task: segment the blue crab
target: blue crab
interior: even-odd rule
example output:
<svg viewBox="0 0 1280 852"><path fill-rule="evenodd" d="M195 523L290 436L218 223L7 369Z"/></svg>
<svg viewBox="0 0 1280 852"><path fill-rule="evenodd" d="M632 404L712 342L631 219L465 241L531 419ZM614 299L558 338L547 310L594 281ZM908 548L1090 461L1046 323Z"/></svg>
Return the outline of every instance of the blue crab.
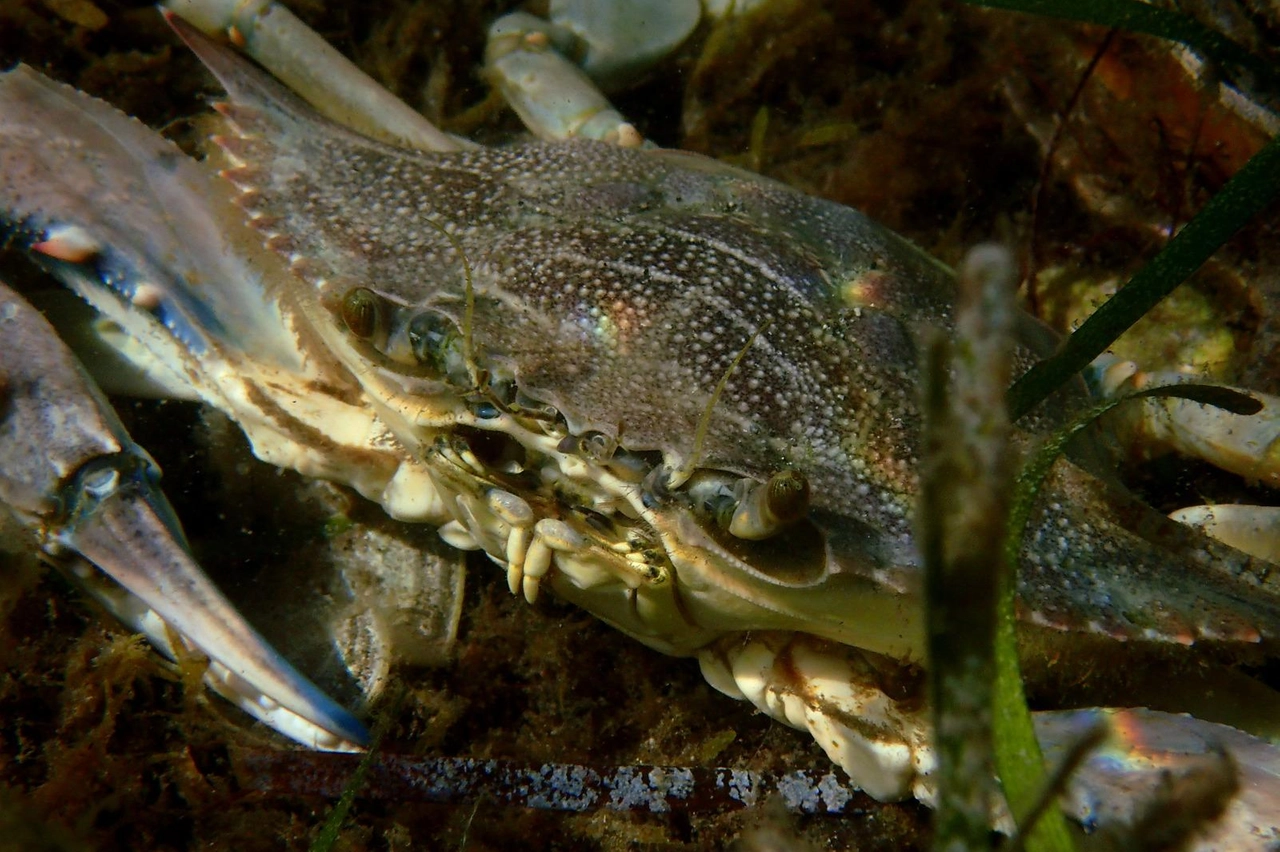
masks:
<svg viewBox="0 0 1280 852"><path fill-rule="evenodd" d="M921 327L949 325L949 271L857 213L691 155L581 140L482 150L436 136L437 154L377 142L322 120L282 88L211 43L186 35L229 92L223 175L239 194L237 211L212 175L118 114L20 70L6 79L3 204L20 242L140 344L155 380L228 411L263 459L351 486L397 517L433 523L452 546L482 551L504 568L511 590L533 603L544 586L662 652L697 657L711 684L805 730L865 789L878 797L931 796L928 734L911 670L922 650L910 519L915 440L914 353ZM1061 463L1031 538L1020 591L1037 646L1065 658L1113 653L1116 641L1157 662L1191 642L1227 656L1266 654L1280 615L1266 563L1144 515L1145 538L1107 518L1118 509L1138 511L1072 463ZM243 649L221 657L222 634L184 618L191 602L146 590L43 508L27 511L49 548L92 558L215 663L220 688L259 708L284 707L295 726L270 719L281 730L316 747L358 747L363 730L246 633L235 640L266 663L246 674ZM1207 430L1244 436L1221 457L1275 434L1270 416ZM177 202L212 244L164 240ZM154 219L116 235L119 197ZM1235 462L1248 474L1273 478L1262 452ZM1045 344L1042 329L1026 323L1024 362ZM97 431L115 435L112 458L130 445L112 425ZM416 180L435 189L424 197L404 189ZM220 599L200 585L199 606Z"/></svg>

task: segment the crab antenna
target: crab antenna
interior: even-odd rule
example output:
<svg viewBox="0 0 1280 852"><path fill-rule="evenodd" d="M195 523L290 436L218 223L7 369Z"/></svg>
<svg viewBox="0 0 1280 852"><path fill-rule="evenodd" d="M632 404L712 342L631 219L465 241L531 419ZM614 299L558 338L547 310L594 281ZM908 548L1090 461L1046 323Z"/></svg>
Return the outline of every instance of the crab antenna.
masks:
<svg viewBox="0 0 1280 852"><path fill-rule="evenodd" d="M463 357L473 384L477 389L479 385L479 372L473 357L473 329L475 305L474 283L470 263L460 241L439 222L429 218L425 221L440 233L450 244L460 259L464 277L464 312L462 330Z"/></svg>
<svg viewBox="0 0 1280 852"><path fill-rule="evenodd" d="M475 297L474 284L470 265L466 255L461 246L454 236L446 232L446 235L454 246L461 260L464 276L464 297L465 301L463 327L463 355L474 384L479 384L478 370L473 357L473 327L475 307Z"/></svg>
<svg viewBox="0 0 1280 852"><path fill-rule="evenodd" d="M735 356L722 375L714 389L702 414L695 432L693 451L687 460L673 471L667 480L667 488L674 489L684 484L692 475L703 452L703 446L710 424L712 413L731 376L759 336L771 326L773 320L768 320L758 327Z"/></svg>

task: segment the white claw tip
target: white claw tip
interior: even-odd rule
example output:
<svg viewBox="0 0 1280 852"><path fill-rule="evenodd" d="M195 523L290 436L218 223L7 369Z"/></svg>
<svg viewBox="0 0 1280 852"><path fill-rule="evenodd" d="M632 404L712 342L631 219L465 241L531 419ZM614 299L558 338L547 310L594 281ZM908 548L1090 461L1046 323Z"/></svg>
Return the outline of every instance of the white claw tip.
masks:
<svg viewBox="0 0 1280 852"><path fill-rule="evenodd" d="M45 240L32 244L31 249L52 258L71 263L83 263L95 257L102 249L102 244L82 228L74 225L62 225L49 228Z"/></svg>

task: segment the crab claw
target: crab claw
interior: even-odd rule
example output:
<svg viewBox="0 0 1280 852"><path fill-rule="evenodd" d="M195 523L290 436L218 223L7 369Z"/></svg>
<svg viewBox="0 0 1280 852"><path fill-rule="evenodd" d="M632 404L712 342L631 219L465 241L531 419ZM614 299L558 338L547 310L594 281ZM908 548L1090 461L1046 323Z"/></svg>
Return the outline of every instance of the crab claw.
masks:
<svg viewBox="0 0 1280 852"><path fill-rule="evenodd" d="M288 417L252 391L261 384L290 388L324 380L319 356L309 359L314 371L302 371L294 337L280 318L279 295L267 294L255 256L223 233L235 223L230 204L206 214L205 199L216 197L216 178L143 126L104 105L20 67L0 78L0 215L37 259L113 322L117 335L152 386L164 394L199 398L229 410L241 405L241 421L289 425L291 432L260 431L255 445L262 456L308 457L293 415L348 425L357 446L369 432L369 418L350 406L309 404L289 396ZM366 740L362 725L297 672L241 618L191 558L169 505L155 487L157 467L129 438L103 399L39 315L10 293L0 305L6 345L0 363L5 390L0 402L0 460L8 469L0 483L0 498L33 532L46 552L74 570L107 605L173 655L170 630L211 660L208 678L213 689L289 736L319 748L352 749ZM368 490L380 493L393 466L374 459ZM84 147L97 147L95 158L78 156ZM98 566L118 587L86 563Z"/></svg>
<svg viewBox="0 0 1280 852"><path fill-rule="evenodd" d="M154 487L160 470L133 441L42 316L0 282L0 330L9 346L0 367L0 498L33 533L49 558L74 574L108 607L173 659L176 641L210 659L205 681L216 692L285 735L312 747L346 752L366 743L365 726L306 679L247 623L193 560L168 500Z"/></svg>
<svg viewBox="0 0 1280 852"><path fill-rule="evenodd" d="M160 473L151 458L131 441L113 412L41 315L0 282L0 332L9 345L0 367L0 498L34 535L49 558L78 577L105 605L169 656L177 657L176 641L210 659L205 681L215 691L285 735L314 748L352 751L367 742L363 725L299 673L251 627L207 577L190 554L172 508L155 484Z"/></svg>

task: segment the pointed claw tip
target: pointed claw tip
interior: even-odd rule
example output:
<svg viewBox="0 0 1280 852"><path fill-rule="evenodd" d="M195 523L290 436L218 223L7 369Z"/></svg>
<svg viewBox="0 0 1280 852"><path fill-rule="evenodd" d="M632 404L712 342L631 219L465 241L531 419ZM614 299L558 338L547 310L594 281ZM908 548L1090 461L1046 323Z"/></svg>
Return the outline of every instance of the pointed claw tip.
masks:
<svg viewBox="0 0 1280 852"><path fill-rule="evenodd" d="M165 22L182 41L193 47L191 39L201 37L198 29L184 19L181 15L169 8L161 6L160 12Z"/></svg>
<svg viewBox="0 0 1280 852"><path fill-rule="evenodd" d="M353 745L362 750L368 747L371 737L368 728L351 714L339 707L342 717L332 720L335 724L331 726L325 726L328 733L333 740L328 746L329 750L347 749Z"/></svg>
<svg viewBox="0 0 1280 852"><path fill-rule="evenodd" d="M49 228L44 239L31 245L31 250L51 258L71 263L85 263L100 254L103 248L101 243L81 227L74 225L62 225Z"/></svg>

